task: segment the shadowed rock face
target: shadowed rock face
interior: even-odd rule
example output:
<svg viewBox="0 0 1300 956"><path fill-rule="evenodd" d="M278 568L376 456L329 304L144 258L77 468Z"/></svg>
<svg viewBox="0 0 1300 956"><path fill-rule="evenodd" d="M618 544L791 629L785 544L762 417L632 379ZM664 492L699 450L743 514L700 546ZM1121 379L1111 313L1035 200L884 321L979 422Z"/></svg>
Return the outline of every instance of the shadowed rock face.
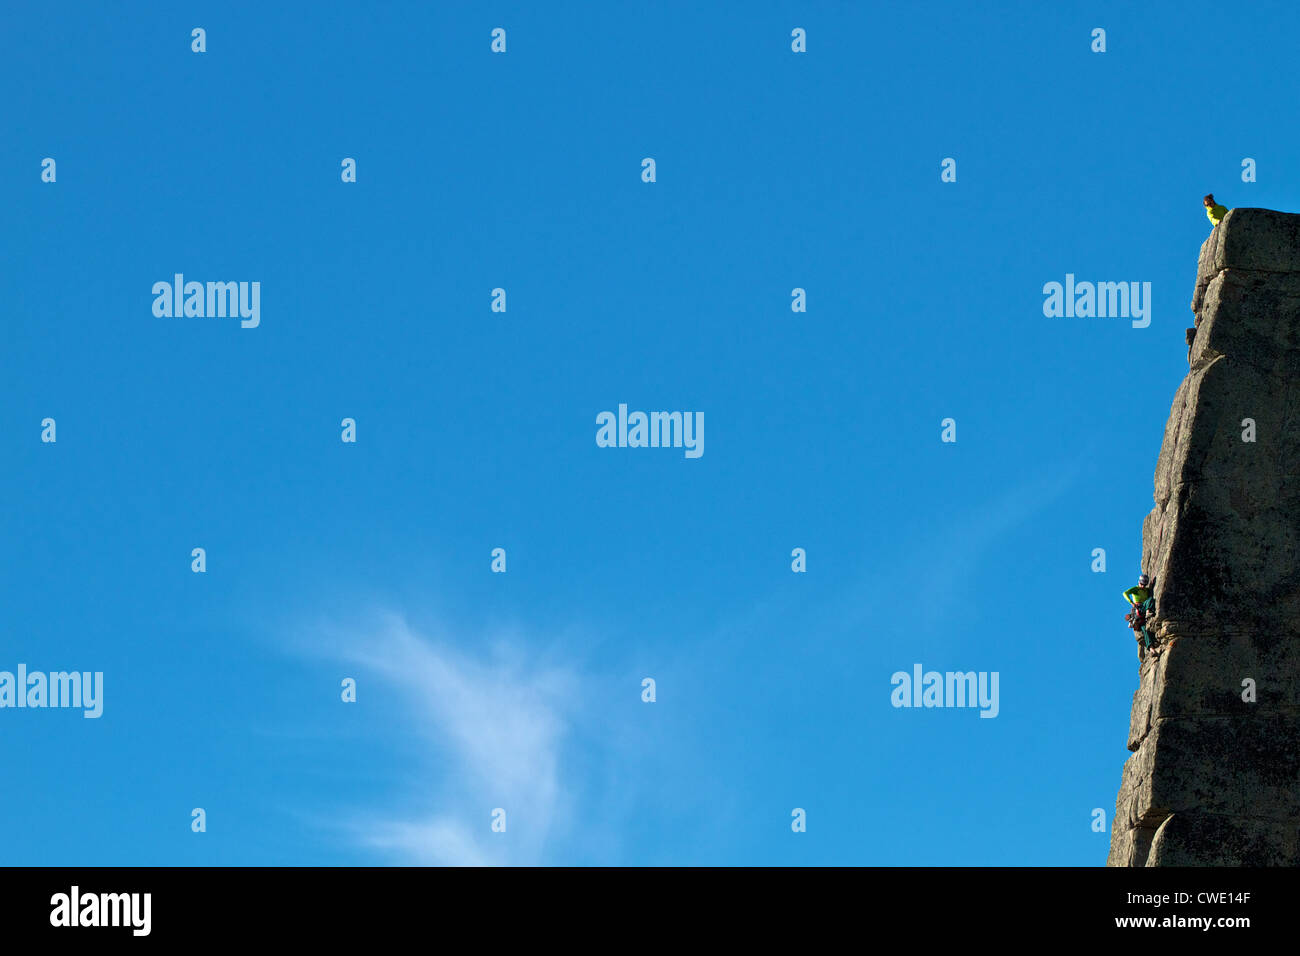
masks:
<svg viewBox="0 0 1300 956"><path fill-rule="evenodd" d="M1192 306L1197 318L1188 374L1175 395L1155 472L1155 506L1143 524L1143 569L1155 578L1156 636L1167 644L1161 655L1142 663L1132 709L1128 746L1133 752L1123 769L1108 861L1110 866L1300 865L1300 216L1259 209L1233 209L1202 246ZM1256 703L1242 701L1246 679L1256 682ZM1244 419L1254 419L1255 442L1243 441Z"/></svg>

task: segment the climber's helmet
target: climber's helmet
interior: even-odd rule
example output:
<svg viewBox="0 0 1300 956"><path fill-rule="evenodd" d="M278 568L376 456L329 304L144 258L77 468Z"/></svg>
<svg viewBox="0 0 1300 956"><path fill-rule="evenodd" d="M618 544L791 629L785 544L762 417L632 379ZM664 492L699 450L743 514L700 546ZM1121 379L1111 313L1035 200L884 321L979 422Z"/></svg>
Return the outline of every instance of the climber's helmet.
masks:
<svg viewBox="0 0 1300 956"><path fill-rule="evenodd" d="M1144 573L1139 576L1138 582L1138 586L1143 587L1149 586L1150 581L1150 577Z"/></svg>
<svg viewBox="0 0 1300 956"><path fill-rule="evenodd" d="M1205 206L1210 207L1216 204L1214 199L1213 194L1208 194L1204 197L1203 202Z"/></svg>

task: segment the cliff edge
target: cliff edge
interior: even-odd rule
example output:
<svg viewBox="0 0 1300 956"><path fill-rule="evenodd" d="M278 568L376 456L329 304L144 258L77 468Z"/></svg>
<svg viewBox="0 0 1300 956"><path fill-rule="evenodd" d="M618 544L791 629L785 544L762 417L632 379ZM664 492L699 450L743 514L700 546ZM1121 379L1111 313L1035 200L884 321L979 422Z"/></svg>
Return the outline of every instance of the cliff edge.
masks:
<svg viewBox="0 0 1300 956"><path fill-rule="evenodd" d="M1155 632L1164 650L1142 662L1132 706L1128 748L1133 752L1123 767L1107 866L1300 866L1300 215L1240 207L1229 212L1202 246L1192 304L1197 319L1187 373L1174 398L1155 472L1154 507L1143 523L1143 569L1154 578Z"/></svg>

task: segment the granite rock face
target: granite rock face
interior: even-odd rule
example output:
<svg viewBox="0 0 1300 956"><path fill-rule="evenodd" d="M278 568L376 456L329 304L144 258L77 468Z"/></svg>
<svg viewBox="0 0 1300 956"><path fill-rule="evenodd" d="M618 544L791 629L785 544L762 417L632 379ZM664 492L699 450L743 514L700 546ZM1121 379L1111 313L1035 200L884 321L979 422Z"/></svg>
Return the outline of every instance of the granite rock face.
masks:
<svg viewBox="0 0 1300 956"><path fill-rule="evenodd" d="M1124 765L1107 863L1112 866L1300 865L1300 216L1259 209L1233 209L1214 229L1201 250L1192 304L1197 323L1190 347L1190 370L1176 393L1155 470L1155 506L1143 524L1143 569L1154 578L1155 634L1165 649L1142 663L1132 708L1128 747L1133 753ZM1247 702L1248 681L1254 683L1254 702Z"/></svg>

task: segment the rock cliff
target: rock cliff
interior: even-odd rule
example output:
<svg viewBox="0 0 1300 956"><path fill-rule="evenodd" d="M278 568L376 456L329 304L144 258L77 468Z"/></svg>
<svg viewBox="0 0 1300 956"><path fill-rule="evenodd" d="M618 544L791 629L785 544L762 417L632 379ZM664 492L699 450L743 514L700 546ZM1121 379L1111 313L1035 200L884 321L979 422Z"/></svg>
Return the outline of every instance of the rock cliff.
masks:
<svg viewBox="0 0 1300 956"><path fill-rule="evenodd" d="M1192 305L1197 323L1190 344L1190 369L1174 397L1155 471L1154 506L1143 525L1143 569L1154 578L1155 632L1164 650L1142 662L1132 706L1128 746L1133 753L1123 767L1108 861L1110 866L1300 865L1300 216L1259 209L1233 209L1202 245Z"/></svg>

